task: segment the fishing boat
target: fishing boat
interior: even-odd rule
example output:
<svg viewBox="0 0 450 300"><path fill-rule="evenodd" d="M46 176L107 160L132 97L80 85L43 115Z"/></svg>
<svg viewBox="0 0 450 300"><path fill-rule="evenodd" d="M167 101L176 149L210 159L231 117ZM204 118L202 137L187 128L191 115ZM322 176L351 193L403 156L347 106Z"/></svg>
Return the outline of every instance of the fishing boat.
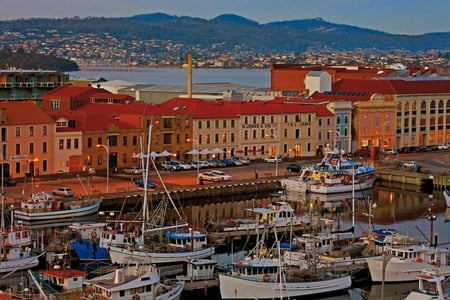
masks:
<svg viewBox="0 0 450 300"><path fill-rule="evenodd" d="M320 183L327 175L330 171L334 172L339 171L343 173L350 174L355 173L355 177L359 179L374 175L376 169L372 164L368 164L364 162L357 162L348 157L343 150L336 149L333 151L327 152L321 162L315 165L309 166L304 166L300 175L282 179L281 183L284 189L288 192L309 192L312 185Z"/></svg>
<svg viewBox="0 0 450 300"><path fill-rule="evenodd" d="M420 275L417 276L418 282L418 288L411 291L405 299L406 300L444 300L449 299L449 291L444 288L443 284L447 281L446 277L440 275L433 271L423 270Z"/></svg>
<svg viewBox="0 0 450 300"><path fill-rule="evenodd" d="M281 255L281 244L277 239L275 247L268 250L264 245L264 237L257 244L254 250L260 249L256 251L251 251L245 259L236 261L228 265L227 271L223 273L219 273L219 288L222 299L281 299L293 297L315 296L343 291L351 287L351 275L344 272L334 272L328 269L322 269L318 271L314 268L303 270L294 266L288 266Z"/></svg>
<svg viewBox="0 0 450 300"><path fill-rule="evenodd" d="M70 268L69 255L66 253L58 253L48 257L48 269L33 271L29 268L28 275L29 280L22 281L20 285L11 286L5 291L0 294L0 299L75 299L81 299L83 295L83 283L88 273Z"/></svg>
<svg viewBox="0 0 450 300"><path fill-rule="evenodd" d="M255 235L258 229L261 233L270 223L270 233L275 229L279 232L283 232L287 230L303 230L312 223L310 216L304 216L296 215L294 210L290 204L284 201L276 201L272 202L265 202L261 204L261 207L252 207L245 210L257 214L257 223L254 218L250 219L228 220L226 222L216 223L211 222L207 224L208 236L212 244L221 244L225 242L228 237L235 237L245 235Z"/></svg>
<svg viewBox="0 0 450 300"><path fill-rule="evenodd" d="M383 255L367 258L367 262L372 282L399 282L416 281L422 270L426 269L432 271L437 271L444 276L450 276L450 267L447 260L448 253L448 249L424 244L418 244L401 247L385 246Z"/></svg>
<svg viewBox="0 0 450 300"><path fill-rule="evenodd" d="M450 207L450 190L449 190L446 188L443 193L444 195L444 199L445 197L447 207Z"/></svg>
<svg viewBox="0 0 450 300"><path fill-rule="evenodd" d="M85 299L127 299L136 300L140 299L157 300L179 300L184 287L184 281L172 280L166 280L162 282L157 268L153 265L141 261L117 269L104 275L99 276L85 281L86 285L85 292Z"/></svg>
<svg viewBox="0 0 450 300"><path fill-rule="evenodd" d="M70 218L75 218L89 215L97 213L103 198L97 198L95 199L90 197L86 198L81 197L77 200L66 202L61 201L44 192L38 192L40 193L35 193L26 201L21 203L20 208L14 210L14 215L17 220L32 221L45 220L49 221Z"/></svg>
<svg viewBox="0 0 450 300"><path fill-rule="evenodd" d="M72 232L72 239L71 243L72 247L81 263L86 263L94 261L109 261L109 256L106 247L102 247L99 245L100 241L100 236L102 232L107 225L107 223L98 222L100 223L90 223L84 224L78 223L74 223L67 228Z"/></svg>
<svg viewBox="0 0 450 300"><path fill-rule="evenodd" d="M211 257L215 251L215 247L208 244L207 233L191 228L181 214L174 202L152 158L152 163L167 197L161 200L153 212L152 216L149 217L147 185L144 186L141 225L139 231L141 243L128 244L124 245L112 245L108 246L109 255L112 263L119 264L124 264L129 257L140 259L152 264L170 264L179 263L191 259L198 259ZM150 144L147 147L147 155L143 155L142 159L146 159L143 177L145 182L148 177L148 172L150 165ZM178 218L179 219L171 220L172 224L168 225L166 218L169 202L173 208ZM151 137L151 131L152 125L149 128L149 137Z"/></svg>
<svg viewBox="0 0 450 300"><path fill-rule="evenodd" d="M31 229L27 226L17 226L13 224L7 228L5 225L5 218L2 216L1 221L0 251L0 273L5 273L18 271L35 267L39 264L39 256L35 254L31 251L32 241ZM4 195L1 195L2 201L2 207L1 211L3 216L3 213Z"/></svg>
<svg viewBox="0 0 450 300"><path fill-rule="evenodd" d="M367 190L372 188L376 178L372 176L362 177L356 177L351 174L347 172L337 171L328 171L322 179L320 183L310 185L310 193L328 194L347 193L354 191L362 191Z"/></svg>

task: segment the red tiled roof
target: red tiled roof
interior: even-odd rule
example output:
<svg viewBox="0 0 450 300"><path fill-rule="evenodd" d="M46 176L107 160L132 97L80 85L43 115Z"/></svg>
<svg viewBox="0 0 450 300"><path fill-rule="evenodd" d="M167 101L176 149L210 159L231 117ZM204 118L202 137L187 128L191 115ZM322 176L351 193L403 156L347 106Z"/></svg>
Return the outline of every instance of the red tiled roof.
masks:
<svg viewBox="0 0 450 300"><path fill-rule="evenodd" d="M366 93L373 94L377 93L394 95L407 94L419 94L450 93L450 80L403 80L399 79L395 80L346 80L345 79L338 82L333 85L333 91L347 92Z"/></svg>
<svg viewBox="0 0 450 300"><path fill-rule="evenodd" d="M100 90L89 86L81 86L65 85L52 90L45 94L46 96L59 97L78 97L84 94L87 98L88 96L94 93L98 93ZM103 92L107 92L106 90L102 89L101 90Z"/></svg>
<svg viewBox="0 0 450 300"><path fill-rule="evenodd" d="M30 100L31 101L4 101L0 102L0 109L5 109L6 119L6 125L11 125L18 124L22 125L33 124L53 124L54 120L39 106L35 102Z"/></svg>

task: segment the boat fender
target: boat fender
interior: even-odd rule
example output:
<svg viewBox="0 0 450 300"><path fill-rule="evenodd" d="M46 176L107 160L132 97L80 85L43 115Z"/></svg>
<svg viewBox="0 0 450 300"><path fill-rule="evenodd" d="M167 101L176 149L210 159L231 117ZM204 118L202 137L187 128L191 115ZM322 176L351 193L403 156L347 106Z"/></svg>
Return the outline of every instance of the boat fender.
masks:
<svg viewBox="0 0 450 300"><path fill-rule="evenodd" d="M423 262L422 258L418 257L417 259L416 257L416 262L421 263Z"/></svg>
<svg viewBox="0 0 450 300"><path fill-rule="evenodd" d="M280 205L276 205L275 208L275 210L279 211L280 209Z"/></svg>
<svg viewBox="0 0 450 300"><path fill-rule="evenodd" d="M91 238L93 239L97 238L97 233L95 230L91 232Z"/></svg>
<svg viewBox="0 0 450 300"><path fill-rule="evenodd" d="M111 297L111 291L107 290L109 291L106 291L106 293L107 297Z"/></svg>

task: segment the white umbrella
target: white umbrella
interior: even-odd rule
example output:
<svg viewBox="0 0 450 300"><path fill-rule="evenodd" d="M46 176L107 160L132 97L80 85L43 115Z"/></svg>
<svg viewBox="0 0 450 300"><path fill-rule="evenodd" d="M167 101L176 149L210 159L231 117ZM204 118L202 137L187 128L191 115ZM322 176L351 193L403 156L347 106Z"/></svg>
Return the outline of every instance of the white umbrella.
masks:
<svg viewBox="0 0 450 300"><path fill-rule="evenodd" d="M217 154L221 154L225 152L223 150L219 148L216 148L212 151Z"/></svg>
<svg viewBox="0 0 450 300"><path fill-rule="evenodd" d="M199 155L200 153L200 151L196 149L193 149L193 150L186 152L186 154L195 155Z"/></svg>
<svg viewBox="0 0 450 300"><path fill-rule="evenodd" d="M147 156L145 153L141 152L135 154L131 157L136 158L141 158L139 159L143 158L146 158Z"/></svg>
<svg viewBox="0 0 450 300"><path fill-rule="evenodd" d="M201 151L200 150L200 154L211 154L212 152L208 149L207 148Z"/></svg>
<svg viewBox="0 0 450 300"><path fill-rule="evenodd" d="M173 154L169 152L166 150L160 153L159 154L158 156L162 157L173 156Z"/></svg>
<svg viewBox="0 0 450 300"><path fill-rule="evenodd" d="M153 151L150 153L150 154L152 158L155 158L160 156L157 152Z"/></svg>

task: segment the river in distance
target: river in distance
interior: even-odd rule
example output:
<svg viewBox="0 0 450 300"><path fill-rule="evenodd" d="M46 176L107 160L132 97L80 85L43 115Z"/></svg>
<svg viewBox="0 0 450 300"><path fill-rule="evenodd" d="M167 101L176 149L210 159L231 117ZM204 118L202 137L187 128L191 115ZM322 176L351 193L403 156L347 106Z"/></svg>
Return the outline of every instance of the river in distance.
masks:
<svg viewBox="0 0 450 300"><path fill-rule="evenodd" d="M186 85L188 76L188 72L187 68L146 68L124 67L117 68L109 67L83 67L80 71L72 72L68 72L71 80L76 79L94 79L103 78L109 81L116 80L121 80L136 83L152 84L171 85ZM194 68L192 72L192 83L226 83L239 84L263 88L270 88L270 69L198 69Z"/></svg>

